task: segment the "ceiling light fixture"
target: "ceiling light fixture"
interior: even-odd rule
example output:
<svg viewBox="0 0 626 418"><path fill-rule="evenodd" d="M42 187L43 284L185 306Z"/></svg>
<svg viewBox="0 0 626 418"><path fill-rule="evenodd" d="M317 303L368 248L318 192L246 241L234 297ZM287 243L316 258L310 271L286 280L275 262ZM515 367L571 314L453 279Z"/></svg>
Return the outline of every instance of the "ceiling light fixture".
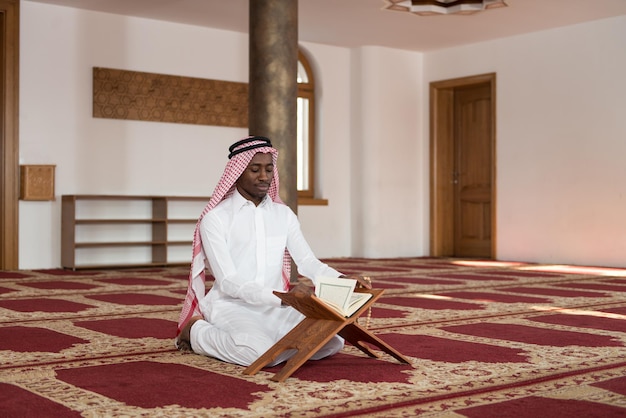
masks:
<svg viewBox="0 0 626 418"><path fill-rule="evenodd" d="M408 12L422 16L453 14L473 14L485 10L495 8L508 7L504 0L384 0L388 5L384 9Z"/></svg>

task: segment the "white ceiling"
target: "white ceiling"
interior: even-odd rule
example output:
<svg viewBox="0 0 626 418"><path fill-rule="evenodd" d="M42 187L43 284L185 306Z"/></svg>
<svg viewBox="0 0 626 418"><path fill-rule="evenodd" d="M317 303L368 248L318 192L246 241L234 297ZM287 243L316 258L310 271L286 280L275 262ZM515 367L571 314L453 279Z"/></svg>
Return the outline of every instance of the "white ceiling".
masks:
<svg viewBox="0 0 626 418"><path fill-rule="evenodd" d="M420 16L404 12L384 10L388 3L384 0L299 0L299 40L304 41L352 48L360 46L378 46L419 51L428 51L564 26L626 14L626 0L506 0L509 7L489 10L475 15ZM248 33L248 5L250 0L26 0L91 10L215 28Z"/></svg>

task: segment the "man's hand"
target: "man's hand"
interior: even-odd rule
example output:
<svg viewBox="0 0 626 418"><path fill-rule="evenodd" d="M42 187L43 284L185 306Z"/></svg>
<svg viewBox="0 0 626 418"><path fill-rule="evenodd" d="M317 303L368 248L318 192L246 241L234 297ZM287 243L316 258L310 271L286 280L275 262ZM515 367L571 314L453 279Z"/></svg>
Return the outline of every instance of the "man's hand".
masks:
<svg viewBox="0 0 626 418"><path fill-rule="evenodd" d="M288 291L291 293L295 293L293 294L307 296L313 294L314 291L313 288L304 283L299 282Z"/></svg>
<svg viewBox="0 0 626 418"><path fill-rule="evenodd" d="M292 287L291 287L288 293L290 293L300 298L306 297L314 293L314 289L306 284L301 282L299 282ZM287 306L286 305L283 301L282 304L283 306Z"/></svg>

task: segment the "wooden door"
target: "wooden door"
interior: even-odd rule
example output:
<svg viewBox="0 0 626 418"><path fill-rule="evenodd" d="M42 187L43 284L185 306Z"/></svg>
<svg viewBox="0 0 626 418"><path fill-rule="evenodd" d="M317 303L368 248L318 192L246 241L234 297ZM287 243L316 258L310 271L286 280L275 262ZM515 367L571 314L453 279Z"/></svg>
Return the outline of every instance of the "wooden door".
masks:
<svg viewBox="0 0 626 418"><path fill-rule="evenodd" d="M492 175L491 100L489 83L473 86L455 88L454 93L454 167L453 175L454 191L454 255L460 257L491 257L491 183Z"/></svg>
<svg viewBox="0 0 626 418"><path fill-rule="evenodd" d="M0 269L18 269L18 209L19 187L18 130L19 56L19 0L0 0L0 74L0 209Z"/></svg>
<svg viewBox="0 0 626 418"><path fill-rule="evenodd" d="M430 239L431 255L438 256L496 258L496 217L495 104L495 74L487 74L434 82L430 86L430 146L431 150L430 167L431 196L430 205L431 234Z"/></svg>

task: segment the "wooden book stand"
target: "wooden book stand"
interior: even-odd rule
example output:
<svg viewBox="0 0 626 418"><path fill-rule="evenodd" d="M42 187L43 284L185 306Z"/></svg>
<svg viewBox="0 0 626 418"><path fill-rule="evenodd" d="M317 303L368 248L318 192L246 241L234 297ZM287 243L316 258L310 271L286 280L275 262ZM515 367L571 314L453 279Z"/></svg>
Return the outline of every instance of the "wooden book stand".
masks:
<svg viewBox="0 0 626 418"><path fill-rule="evenodd" d="M409 360L380 339L369 332L356 322L360 315L368 309L383 293L383 289L372 290L358 289L354 291L371 293L372 297L356 312L350 317L344 317L326 305L314 295L291 293L274 292L279 298L305 315L304 319L286 335L248 367L244 370L244 374L253 375L277 358L283 351L294 349L298 350L270 380L278 382L283 382L332 338L337 334L369 356L379 358L378 354L371 350L365 343L372 344L395 358L402 363L410 364Z"/></svg>

